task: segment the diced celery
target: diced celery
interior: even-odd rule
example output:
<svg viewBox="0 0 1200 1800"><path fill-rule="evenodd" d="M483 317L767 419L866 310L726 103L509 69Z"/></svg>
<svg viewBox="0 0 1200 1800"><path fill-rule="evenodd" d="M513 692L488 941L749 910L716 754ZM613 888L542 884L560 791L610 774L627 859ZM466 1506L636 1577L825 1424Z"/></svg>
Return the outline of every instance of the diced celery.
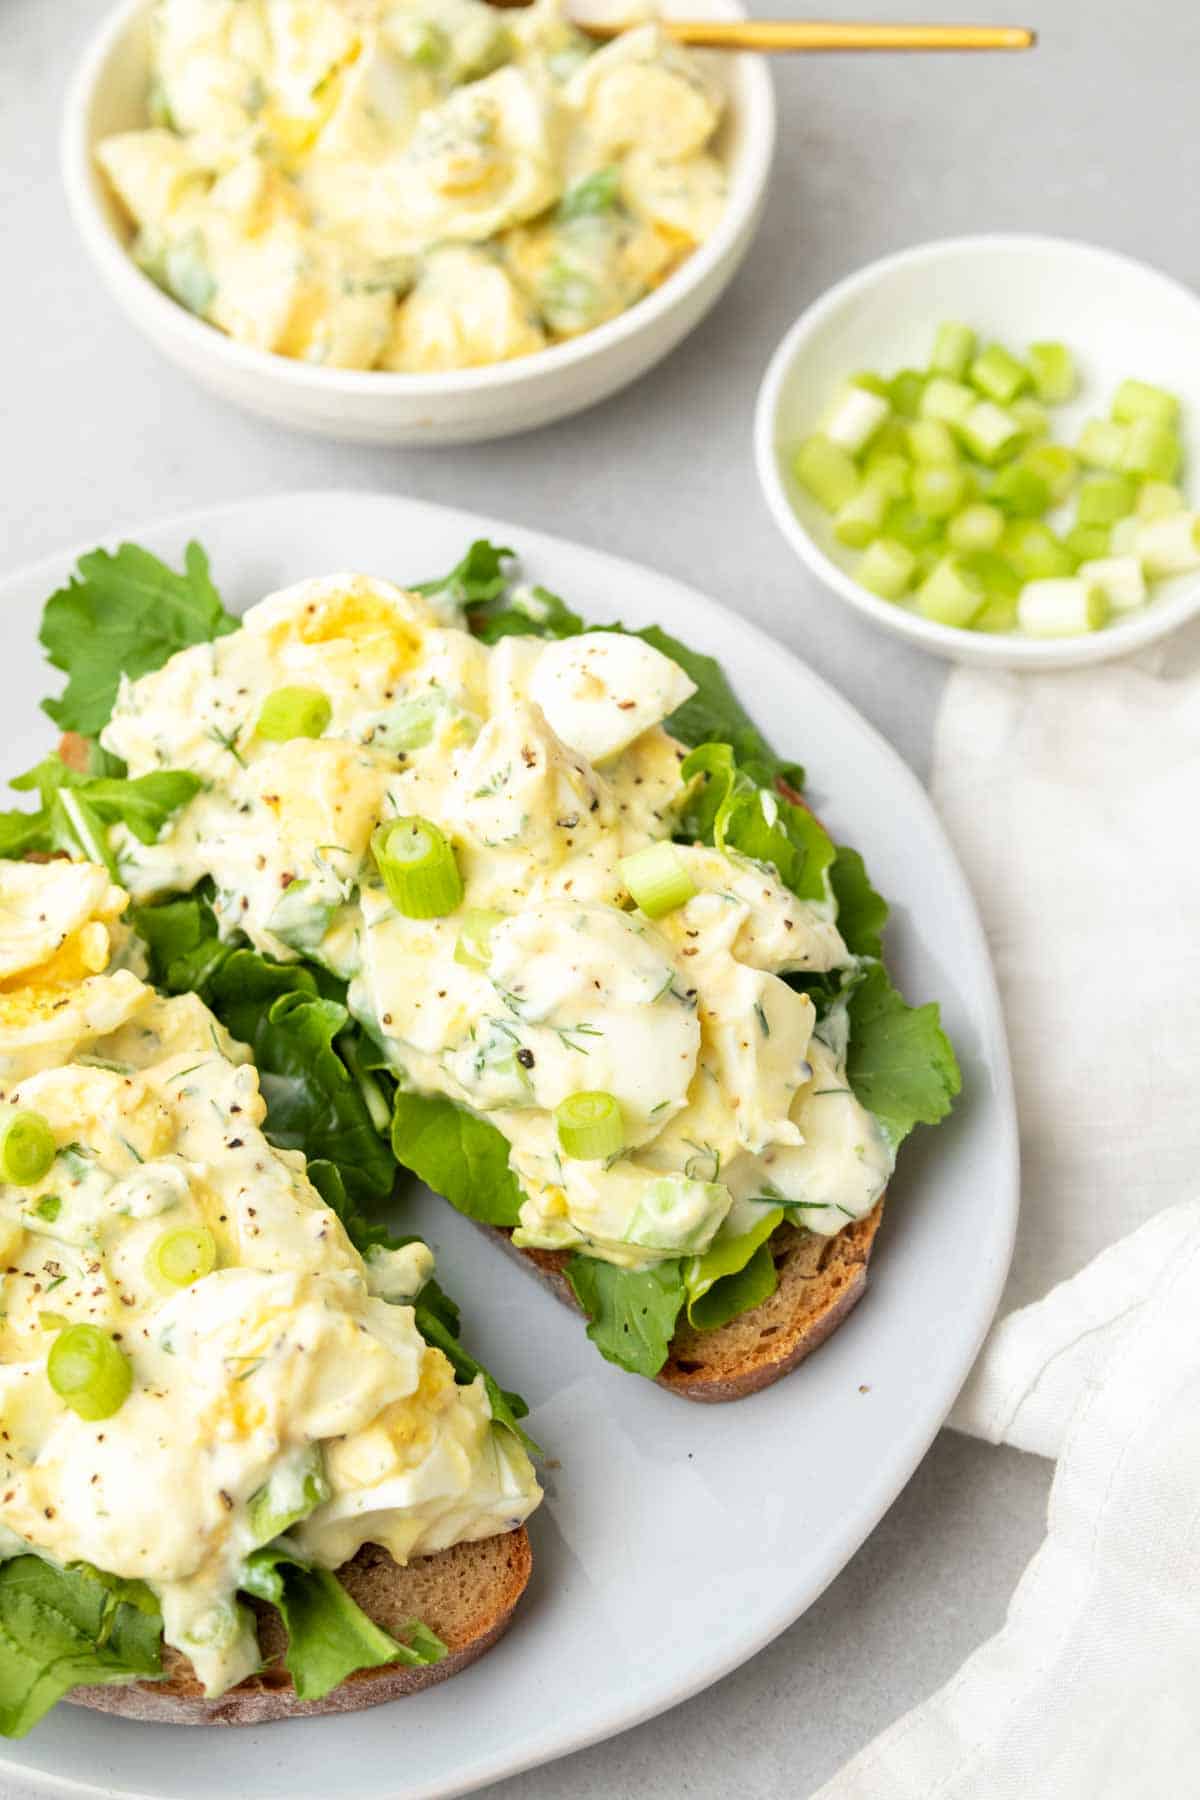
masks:
<svg viewBox="0 0 1200 1800"><path fill-rule="evenodd" d="M833 529L835 539L848 547L862 549L880 534L888 499L880 488L866 482L835 514Z"/></svg>
<svg viewBox="0 0 1200 1800"><path fill-rule="evenodd" d="M1011 414L989 400L975 403L960 428L963 440L972 455L989 466L994 466L1008 459L1020 447L1024 440L1021 428Z"/></svg>
<svg viewBox="0 0 1200 1800"><path fill-rule="evenodd" d="M1077 521L1081 526L1110 525L1133 511L1136 495L1134 484L1128 477L1118 474L1101 474L1089 478L1081 485L1077 500Z"/></svg>
<svg viewBox="0 0 1200 1800"><path fill-rule="evenodd" d="M942 465L930 466L921 465L914 470L912 478L913 500L920 511L931 519L945 519L961 508L967 496L967 480L965 472L959 468Z"/></svg>
<svg viewBox="0 0 1200 1800"><path fill-rule="evenodd" d="M884 422L872 438L862 464L864 471L869 471L873 460L881 456L896 455L907 456L907 422L893 413Z"/></svg>
<svg viewBox="0 0 1200 1800"><path fill-rule="evenodd" d="M1021 579L1003 557L992 551L981 550L969 553L962 558L963 565L982 582L984 590L989 602L1004 602L1014 606L1022 585Z"/></svg>
<svg viewBox="0 0 1200 1800"><path fill-rule="evenodd" d="M1176 434L1168 427L1148 418L1132 420L1125 428L1126 435L1120 468L1142 477L1168 482L1174 481L1182 462L1182 449Z"/></svg>
<svg viewBox="0 0 1200 1800"><path fill-rule="evenodd" d="M909 500L897 500L887 509L884 522L884 535L896 539L910 549L917 552L935 543L940 539L942 529L940 521L928 518Z"/></svg>
<svg viewBox="0 0 1200 1800"><path fill-rule="evenodd" d="M1038 443L1022 454L1021 463L1031 469L1045 481L1050 489L1051 505L1061 505L1070 495L1078 473L1078 462L1072 451L1062 445Z"/></svg>
<svg viewBox="0 0 1200 1800"><path fill-rule="evenodd" d="M1072 353L1063 343L1055 341L1043 341L1029 345L1028 364L1037 398L1047 405L1060 405L1070 401L1076 392L1077 374Z"/></svg>
<svg viewBox="0 0 1200 1800"><path fill-rule="evenodd" d="M1065 535L1063 541L1067 549L1078 563L1105 557L1111 546L1112 529L1107 525L1088 525L1076 524Z"/></svg>
<svg viewBox="0 0 1200 1800"><path fill-rule="evenodd" d="M1160 387L1133 378L1123 381L1117 390L1112 407L1113 420L1130 423L1136 420L1148 420L1172 430L1177 424L1181 406L1176 395Z"/></svg>
<svg viewBox="0 0 1200 1800"><path fill-rule="evenodd" d="M1103 586L1077 578L1032 580L1023 587L1018 603L1018 621L1021 628L1030 636L1049 637L1082 635L1099 629L1108 617L1109 605Z"/></svg>
<svg viewBox="0 0 1200 1800"><path fill-rule="evenodd" d="M1103 587L1112 611L1123 612L1134 610L1146 602L1148 591L1141 563L1135 555L1095 559L1084 563L1078 569L1079 578Z"/></svg>
<svg viewBox="0 0 1200 1800"><path fill-rule="evenodd" d="M917 609L924 617L949 626L964 627L969 625L986 598L983 581L956 556L946 556L940 560L922 583L917 594Z"/></svg>
<svg viewBox="0 0 1200 1800"><path fill-rule="evenodd" d="M886 379L877 373L870 371L862 371L849 378L849 385L857 386L884 399L888 399L888 384Z"/></svg>
<svg viewBox="0 0 1200 1800"><path fill-rule="evenodd" d="M1007 406L1030 385L1031 378L1028 370L1001 345L993 343L988 346L975 358L970 367L970 380L974 387L986 397L1001 406Z"/></svg>
<svg viewBox="0 0 1200 1800"><path fill-rule="evenodd" d="M929 465L934 464L953 465L960 461L959 449L950 428L942 421L931 419L920 419L907 426L907 437L909 453L915 463Z"/></svg>
<svg viewBox="0 0 1200 1800"><path fill-rule="evenodd" d="M1136 553L1142 561L1146 574L1152 578L1168 577L1200 568L1200 516L1192 512L1181 512L1138 523L1135 537Z"/></svg>
<svg viewBox="0 0 1200 1800"><path fill-rule="evenodd" d="M894 412L903 418L914 419L918 416L927 378L922 372L911 369L903 369L890 379L888 386L889 396Z"/></svg>
<svg viewBox="0 0 1200 1800"><path fill-rule="evenodd" d="M976 503L967 506L950 519L947 529L947 540L952 550L963 552L995 549L1002 539L1005 521L1002 512L992 505Z"/></svg>
<svg viewBox="0 0 1200 1800"><path fill-rule="evenodd" d="M1077 445L1078 457L1085 465L1118 472L1123 468L1128 428L1113 421L1094 418L1087 421L1081 431Z"/></svg>
<svg viewBox="0 0 1200 1800"><path fill-rule="evenodd" d="M1023 463L1014 463L999 471L987 489L988 501L1012 518L1035 518L1045 513L1051 502L1050 488L1045 479L1033 469Z"/></svg>
<svg viewBox="0 0 1200 1800"><path fill-rule="evenodd" d="M1050 430L1050 419L1046 410L1038 401L1025 396L1013 402L1010 409L1013 417L1019 425L1030 443L1048 437Z"/></svg>
<svg viewBox="0 0 1200 1800"><path fill-rule="evenodd" d="M1111 529L1109 536L1108 552L1115 555L1136 554L1138 533L1140 527L1143 522L1135 516L1131 516L1117 522Z"/></svg>
<svg viewBox="0 0 1200 1800"><path fill-rule="evenodd" d="M1017 520L1012 523L1006 532L1002 548L1016 572L1025 582L1071 575L1075 567L1075 559L1066 547L1043 522L1032 520Z"/></svg>
<svg viewBox="0 0 1200 1800"><path fill-rule="evenodd" d="M1015 596L1010 598L999 597L987 600L972 621L972 630L993 634L1011 632L1017 629L1018 619L1017 600Z"/></svg>
<svg viewBox="0 0 1200 1800"><path fill-rule="evenodd" d="M853 455L859 454L886 420L890 411L889 401L853 381L845 386L829 411L823 425L823 436L832 443Z"/></svg>
<svg viewBox="0 0 1200 1800"><path fill-rule="evenodd" d="M929 381L921 397L919 411L922 418L941 422L958 427L962 426L975 403L976 398L969 386L942 376L934 376Z"/></svg>
<svg viewBox="0 0 1200 1800"><path fill-rule="evenodd" d="M794 453L792 467L795 478L827 512L837 512L858 490L860 479L856 465L847 451L819 434L806 439Z"/></svg>
<svg viewBox="0 0 1200 1800"><path fill-rule="evenodd" d="M975 350L976 334L972 329L957 321L945 321L938 327L935 337L930 367L936 373L960 381L965 374Z"/></svg>
<svg viewBox="0 0 1200 1800"><path fill-rule="evenodd" d="M856 579L870 591L885 599L896 600L908 590L916 573L917 559L913 551L895 539L883 537L876 539L861 559L856 570Z"/></svg>
<svg viewBox="0 0 1200 1800"><path fill-rule="evenodd" d="M871 452L863 466L863 476L864 484L881 492L888 501L903 498L909 494L911 486L912 466L906 457L893 453L877 453Z"/></svg>
<svg viewBox="0 0 1200 1800"><path fill-rule="evenodd" d="M1139 489L1135 510L1139 518L1147 519L1161 517L1185 510L1186 502L1180 489L1172 484L1160 481L1147 481Z"/></svg>

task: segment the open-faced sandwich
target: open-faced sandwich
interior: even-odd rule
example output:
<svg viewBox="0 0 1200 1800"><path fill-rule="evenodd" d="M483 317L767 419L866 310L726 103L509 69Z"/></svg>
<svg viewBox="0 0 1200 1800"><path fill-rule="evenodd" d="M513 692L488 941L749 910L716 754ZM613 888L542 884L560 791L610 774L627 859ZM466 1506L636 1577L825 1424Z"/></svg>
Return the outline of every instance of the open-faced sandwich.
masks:
<svg viewBox="0 0 1200 1800"><path fill-rule="evenodd" d="M27 784L41 787L41 813L9 816L8 845L100 856L130 892L157 986L204 997L239 1039L270 1056L277 1015L301 992L346 1009L337 1040L363 1143L387 1120L395 1159L522 1255L582 1310L602 1355L696 1400L733 1399L778 1378L826 1336L859 1297L897 1147L914 1125L946 1114L960 1078L934 1007L908 1008L880 962L885 909L854 851L836 847L802 797L803 773L768 747L713 662L654 630L591 629L545 589L509 586L505 552L479 542L449 576L411 589L353 574L306 581L229 618L193 545L181 576L134 549L92 556L46 610L42 641L70 683L46 709L70 735ZM292 1142L281 1094L275 1141Z"/></svg>

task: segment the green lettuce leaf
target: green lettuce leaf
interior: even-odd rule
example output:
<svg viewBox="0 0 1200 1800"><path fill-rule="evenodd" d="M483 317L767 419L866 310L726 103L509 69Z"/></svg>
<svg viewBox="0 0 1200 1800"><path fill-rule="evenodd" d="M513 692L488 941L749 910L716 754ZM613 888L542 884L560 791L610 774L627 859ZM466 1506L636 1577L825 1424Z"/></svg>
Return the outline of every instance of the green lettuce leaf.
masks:
<svg viewBox="0 0 1200 1800"><path fill-rule="evenodd" d="M854 955L879 959L882 954L882 935L889 911L888 904L874 889L866 872L862 856L856 851L840 845L830 869L830 881L837 904L837 925L847 947Z"/></svg>
<svg viewBox="0 0 1200 1800"><path fill-rule="evenodd" d="M835 860L835 847L812 812L761 786L738 765L731 746L711 741L692 750L680 768L685 783L700 778L689 794L680 823L682 836L714 844L723 851L732 850L776 869L782 882L801 899L822 901L828 898L828 870Z"/></svg>
<svg viewBox="0 0 1200 1800"><path fill-rule="evenodd" d="M32 852L51 854L63 851L70 856L103 862L115 877L119 872L107 838L110 825L123 822L143 843L155 843L172 815L199 791L202 781L191 773L162 770L133 779L111 774L83 774L71 769L55 753L11 781L14 790L37 793L39 801L37 812L0 811L0 857L20 857Z"/></svg>
<svg viewBox="0 0 1200 1800"><path fill-rule="evenodd" d="M762 1207L762 1217L747 1231L731 1237L718 1237L705 1254L684 1261L683 1270L689 1322L699 1330L713 1330L769 1297L775 1290L777 1276L767 1242L784 1215L782 1207Z"/></svg>
<svg viewBox="0 0 1200 1800"><path fill-rule="evenodd" d="M81 1565L65 1570L29 1554L0 1563L0 1734L14 1739L25 1735L63 1695L82 1683L105 1683L137 1677L153 1678L161 1675L161 1620L156 1606L144 1605L141 1584L122 1584Z"/></svg>
<svg viewBox="0 0 1200 1800"><path fill-rule="evenodd" d="M512 594L511 599L471 611L470 620L472 632L486 644L494 644L502 637L516 635L560 639L578 635L584 628L582 618L570 609L560 597L540 585L527 589L519 589Z"/></svg>
<svg viewBox="0 0 1200 1800"><path fill-rule="evenodd" d="M49 598L44 613L39 637L51 663L69 676L63 695L43 702L44 709L59 728L94 738L110 717L122 673L134 679L162 666L176 651L236 629L238 622L226 612L210 578L207 556L197 543L187 544L183 573L176 573L143 548L123 543L114 554L101 549L81 557L69 584Z"/></svg>
<svg viewBox="0 0 1200 1800"><path fill-rule="evenodd" d="M654 1377L665 1363L686 1291L679 1259L666 1261L641 1272L625 1271L601 1260L577 1254L566 1265L565 1274L590 1321L586 1333L607 1360L641 1376Z"/></svg>
<svg viewBox="0 0 1200 1800"><path fill-rule="evenodd" d="M301 1559L278 1544L252 1552L244 1566L240 1585L244 1591L278 1608L289 1636L284 1660L300 1700L320 1700L355 1671L397 1663L420 1667L443 1660L447 1646L416 1619L404 1632L405 1642L399 1641L370 1620L331 1571L308 1567Z"/></svg>
<svg viewBox="0 0 1200 1800"><path fill-rule="evenodd" d="M882 964L869 967L850 993L848 1003L850 1030L846 1072L857 1097L877 1118L895 1147L918 1123L935 1124L947 1115L961 1087L961 1076L952 1045L941 1027L937 1004L910 1007L892 985Z"/></svg>
<svg viewBox="0 0 1200 1800"><path fill-rule="evenodd" d="M430 598L466 608L482 606L502 596L509 582L503 564L514 559L516 553L508 548L496 546L485 538L473 542L460 562L446 575L410 585L411 590Z"/></svg>
<svg viewBox="0 0 1200 1800"><path fill-rule="evenodd" d="M509 1145L497 1128L441 1097L427 1096L400 1089L396 1094L391 1143L398 1161L417 1175L425 1184L469 1217L486 1224L511 1227L519 1223L520 1189L509 1167Z"/></svg>

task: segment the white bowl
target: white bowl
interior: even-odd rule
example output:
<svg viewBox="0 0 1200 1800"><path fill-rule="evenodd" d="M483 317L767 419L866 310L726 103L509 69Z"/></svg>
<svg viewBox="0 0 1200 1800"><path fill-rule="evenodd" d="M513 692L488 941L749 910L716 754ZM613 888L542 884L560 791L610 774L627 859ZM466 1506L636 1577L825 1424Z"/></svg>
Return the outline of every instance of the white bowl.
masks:
<svg viewBox="0 0 1200 1800"><path fill-rule="evenodd" d="M868 368L885 373L928 363L934 329L944 318L959 319L1019 352L1030 340L1061 339L1075 350L1083 378L1079 400L1055 412L1054 437L1070 440L1085 417L1107 411L1120 380L1133 375L1177 391L1183 403L1182 434L1196 502L1200 494L1200 297L1150 267L1113 252L1057 238L986 235L930 243L873 263L835 286L802 315L776 350L762 383L756 410L755 445L759 477L774 519L797 554L829 588L880 626L954 662L1014 668L1064 667L1105 661L1148 645L1200 613L1200 577L1188 574L1155 585L1147 607L1087 637L1037 640L1014 634L992 635L944 626L875 596L851 575L857 555L834 540L827 517L790 474L790 452L814 429L840 379Z"/></svg>
<svg viewBox="0 0 1200 1800"><path fill-rule="evenodd" d="M243 346L196 318L164 294L138 269L128 252L130 230L94 161L94 146L106 135L146 123L150 0L125 0L106 21L84 57L69 95L61 145L69 209L102 279L130 318L167 356L221 396L272 421L345 440L400 445L435 445L507 436L573 414L629 384L669 352L704 316L732 278L748 248L764 203L775 135L774 95L764 60L748 55L713 58L711 65L725 85L731 104L718 147L730 175L728 204L715 232L657 291L605 325L561 345L503 364L437 374L329 370ZM668 0L662 10L720 19L744 16L736 0Z"/></svg>

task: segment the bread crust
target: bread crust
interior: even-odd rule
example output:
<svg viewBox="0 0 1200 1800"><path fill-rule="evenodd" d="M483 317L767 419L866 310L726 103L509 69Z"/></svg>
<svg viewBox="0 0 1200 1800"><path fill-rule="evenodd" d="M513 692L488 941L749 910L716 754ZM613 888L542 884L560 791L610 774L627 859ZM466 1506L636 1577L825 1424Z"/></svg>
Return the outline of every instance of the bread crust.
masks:
<svg viewBox="0 0 1200 1800"><path fill-rule="evenodd" d="M337 1574L351 1595L376 1623L396 1633L417 1616L446 1642L449 1653L440 1663L421 1667L394 1665L355 1673L321 1700L299 1701L281 1658L287 1642L281 1619L275 1610L254 1602L265 1665L262 1671L215 1699L206 1699L186 1655L164 1646L162 1680L80 1686L67 1695L69 1702L129 1719L160 1724L227 1726L251 1725L365 1709L443 1682L485 1653L506 1631L532 1572L532 1551L524 1526L498 1536L462 1544L402 1566L376 1545L366 1545Z"/></svg>
<svg viewBox="0 0 1200 1800"><path fill-rule="evenodd" d="M777 1382L829 1337L848 1315L865 1291L869 1261L885 1203L881 1197L871 1212L828 1239L784 1224L770 1239L777 1272L777 1289L767 1300L714 1331L700 1332L685 1323L676 1330L667 1362L655 1380L668 1391L700 1404L717 1404L742 1398ZM516 1248L509 1230L485 1225L479 1228L535 1274L562 1301L577 1312L583 1311L564 1273L570 1252Z"/></svg>

